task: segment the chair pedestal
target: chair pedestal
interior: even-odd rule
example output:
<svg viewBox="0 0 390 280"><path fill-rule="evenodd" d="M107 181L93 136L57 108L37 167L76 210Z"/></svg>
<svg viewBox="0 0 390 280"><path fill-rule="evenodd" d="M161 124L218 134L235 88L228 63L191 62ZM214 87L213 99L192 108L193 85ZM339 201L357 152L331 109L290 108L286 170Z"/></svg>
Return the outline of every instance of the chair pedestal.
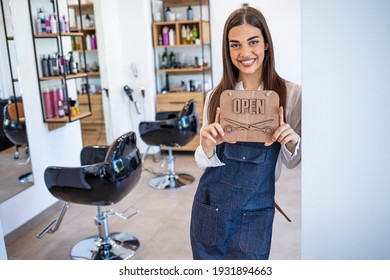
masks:
<svg viewBox="0 0 390 280"><path fill-rule="evenodd" d="M99 235L89 237L77 243L72 249L71 254L71 258L75 260L127 260L133 257L138 251L140 244L139 240L134 236L120 232L109 233L108 220L112 215L117 215L125 219L130 218L122 216L122 213L119 214L111 210L108 212L102 212L99 205L98 207L98 213L95 217L95 221L98 227ZM130 217L136 214L136 213L130 216Z"/></svg>
<svg viewBox="0 0 390 280"><path fill-rule="evenodd" d="M195 179L192 175L182 173L178 174L175 173L174 162L175 164L175 158L172 153L172 149L173 148L169 147L168 152L168 156L166 157L166 161L168 165L168 173L166 174L160 175L153 178L149 181L149 185L153 188L158 189L180 188L185 187L193 183Z"/></svg>

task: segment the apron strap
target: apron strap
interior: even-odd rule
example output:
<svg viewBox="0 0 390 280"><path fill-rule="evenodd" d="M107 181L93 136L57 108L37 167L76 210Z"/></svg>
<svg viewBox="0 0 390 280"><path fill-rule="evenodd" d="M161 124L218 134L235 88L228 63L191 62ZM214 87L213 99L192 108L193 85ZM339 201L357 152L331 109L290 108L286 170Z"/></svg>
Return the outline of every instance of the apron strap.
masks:
<svg viewBox="0 0 390 280"><path fill-rule="evenodd" d="M285 217L288 222L292 222L290 219L284 212L276 202L275 203L275 208Z"/></svg>

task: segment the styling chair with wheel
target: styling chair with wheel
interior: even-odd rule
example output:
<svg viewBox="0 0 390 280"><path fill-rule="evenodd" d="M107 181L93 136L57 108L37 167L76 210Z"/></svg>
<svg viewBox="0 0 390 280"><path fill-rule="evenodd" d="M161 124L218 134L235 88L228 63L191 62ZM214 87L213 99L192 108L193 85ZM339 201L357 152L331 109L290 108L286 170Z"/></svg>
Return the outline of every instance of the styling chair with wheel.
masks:
<svg viewBox="0 0 390 280"><path fill-rule="evenodd" d="M28 140L24 112L23 102L19 101L14 102L7 103L3 108L3 131L6 136L16 148L13 158L16 160L18 160L20 156L19 149L20 147L24 146L27 157L26 161L23 163L18 163L27 165L31 163L31 159L29 155ZM18 178L18 182L24 183L33 182L33 176L32 172L28 172L20 175Z"/></svg>
<svg viewBox="0 0 390 280"><path fill-rule="evenodd" d="M70 203L97 206L97 214L94 219L100 233L87 238L77 243L71 250L71 259L99 260L123 260L132 258L138 251L140 244L137 238L132 235L121 232L110 233L108 224L108 220L114 216L124 219L128 219L139 212L136 207L132 206L119 213L111 209L103 212L102 207L115 204L120 201L134 189L140 178L142 170L142 164L140 154L136 144L136 134L131 131L119 137L109 146L100 146L84 147L81 152L81 167L68 167L50 166L46 168L44 175L45 182L48 189L53 196L64 202L60 215L42 230L36 237L41 238L47 233L54 233L58 228Z"/></svg>
<svg viewBox="0 0 390 280"><path fill-rule="evenodd" d="M19 159L19 148L25 145L26 149L26 153L28 154L28 141L26 128L25 121L23 103L18 101L16 102L9 103L3 107L3 129L4 133L9 140L16 146L16 150L14 154L14 159Z"/></svg>
<svg viewBox="0 0 390 280"><path fill-rule="evenodd" d="M144 121L139 124L139 130L141 139L149 146L165 146L168 150L168 156L164 159L168 167L167 173L155 177L150 180L149 184L152 188L159 189L164 189L181 188L192 184L195 179L192 175L183 173L175 173L175 158L172 151L174 147L186 146L197 134L199 126L199 121L196 109L196 101L191 98L183 107L181 111L177 114L173 112L169 112L166 119L161 118L160 120L152 121Z"/></svg>

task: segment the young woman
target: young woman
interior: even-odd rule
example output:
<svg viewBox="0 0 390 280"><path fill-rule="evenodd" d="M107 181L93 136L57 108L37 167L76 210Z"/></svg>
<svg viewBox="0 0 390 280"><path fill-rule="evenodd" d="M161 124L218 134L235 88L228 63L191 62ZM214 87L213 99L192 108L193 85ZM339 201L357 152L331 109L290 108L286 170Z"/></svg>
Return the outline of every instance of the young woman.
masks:
<svg viewBox="0 0 390 280"><path fill-rule="evenodd" d="M200 145L195 152L195 158L198 166L205 171L201 178L194 198L190 230L193 259L269 259L275 204L274 200L275 182L280 176L282 161L289 169L297 166L300 161L301 101L301 87L283 79L276 72L272 39L265 19L261 12L251 7L246 7L234 11L226 21L223 34L223 77L218 86L206 96ZM279 116L280 125L271 137L273 142L265 143L240 142L230 143L224 140L224 132L219 122L220 114L219 102L221 93L227 89L244 90L272 90L278 93L280 101Z"/></svg>

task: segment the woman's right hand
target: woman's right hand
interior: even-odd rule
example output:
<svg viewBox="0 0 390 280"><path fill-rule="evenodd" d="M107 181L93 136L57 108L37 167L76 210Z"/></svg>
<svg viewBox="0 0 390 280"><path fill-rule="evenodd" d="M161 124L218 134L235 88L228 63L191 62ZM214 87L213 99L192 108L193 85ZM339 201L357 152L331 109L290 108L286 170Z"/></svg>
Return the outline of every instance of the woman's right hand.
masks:
<svg viewBox="0 0 390 280"><path fill-rule="evenodd" d="M200 132L201 140L201 145L207 157L209 158L213 155L217 145L222 144L220 143L225 142L223 138L224 134L223 128L220 124L220 109L221 108L217 107L215 121L207 126L203 127Z"/></svg>

